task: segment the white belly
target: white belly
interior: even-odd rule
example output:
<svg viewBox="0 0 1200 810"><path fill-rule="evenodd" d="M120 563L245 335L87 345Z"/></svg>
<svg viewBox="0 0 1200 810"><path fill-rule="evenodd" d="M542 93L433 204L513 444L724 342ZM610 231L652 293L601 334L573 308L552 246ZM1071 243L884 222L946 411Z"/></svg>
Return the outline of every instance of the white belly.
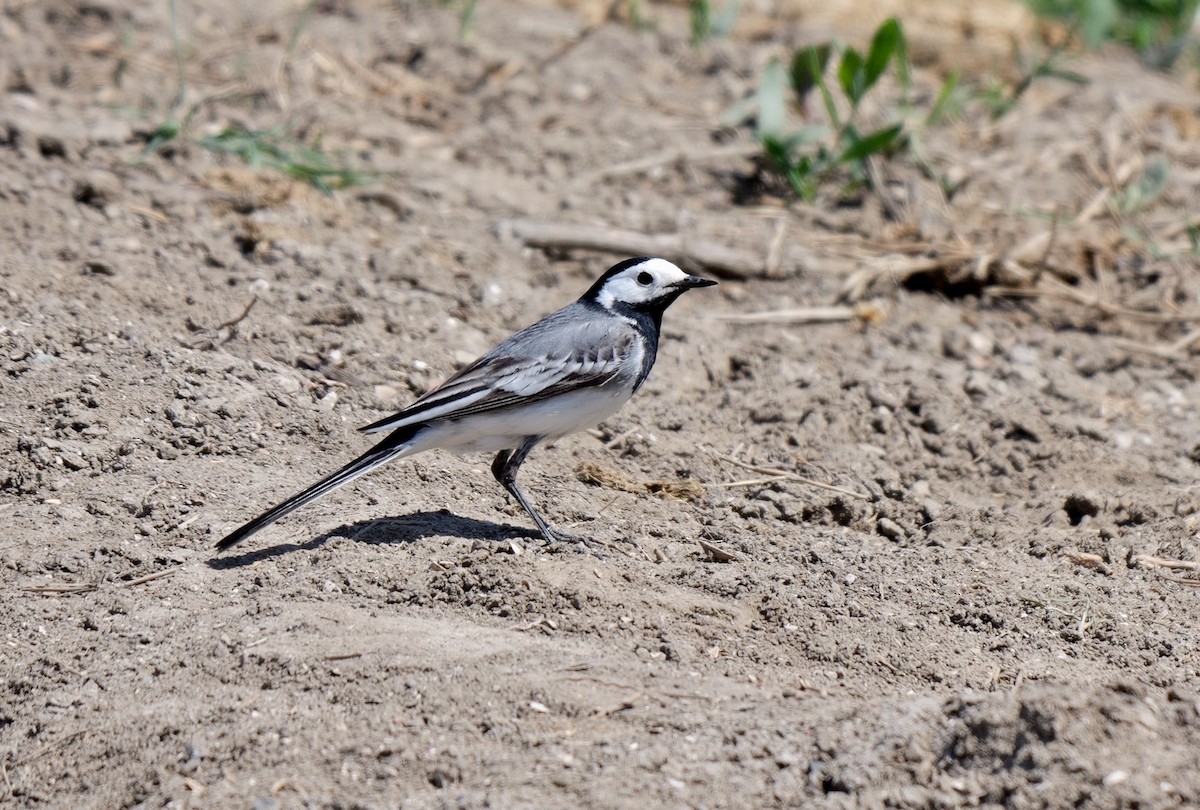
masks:
<svg viewBox="0 0 1200 810"><path fill-rule="evenodd" d="M416 437L411 453L435 447L457 453L491 452L518 447L527 437L538 436L551 440L593 427L619 410L629 398L629 390L590 389L566 394L522 407L501 412L472 415L458 420L443 421Z"/></svg>

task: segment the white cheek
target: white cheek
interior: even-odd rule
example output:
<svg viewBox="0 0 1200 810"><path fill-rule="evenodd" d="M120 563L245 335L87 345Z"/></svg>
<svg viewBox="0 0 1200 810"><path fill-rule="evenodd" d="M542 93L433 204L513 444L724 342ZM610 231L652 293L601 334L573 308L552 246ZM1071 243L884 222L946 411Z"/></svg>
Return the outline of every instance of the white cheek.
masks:
<svg viewBox="0 0 1200 810"><path fill-rule="evenodd" d="M614 280L605 287L599 297L600 303L606 307L611 307L614 302L619 300L630 303L638 303L648 299L650 290L638 284L632 279L621 278Z"/></svg>

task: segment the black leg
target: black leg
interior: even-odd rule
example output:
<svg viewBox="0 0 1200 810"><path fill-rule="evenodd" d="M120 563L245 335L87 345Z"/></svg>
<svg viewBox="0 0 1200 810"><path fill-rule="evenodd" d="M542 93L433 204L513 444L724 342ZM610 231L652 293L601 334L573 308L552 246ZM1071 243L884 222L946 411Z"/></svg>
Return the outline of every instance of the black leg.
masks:
<svg viewBox="0 0 1200 810"><path fill-rule="evenodd" d="M514 450L503 450L498 453L492 464L492 472L497 481L512 495L533 520L547 542L555 542L559 537L539 512L532 506L516 483L516 476L519 468L535 445L540 441L540 437L530 437Z"/></svg>
<svg viewBox="0 0 1200 810"><path fill-rule="evenodd" d="M541 437L530 437L514 450L501 450L494 459L491 468L495 478L517 501L533 520L547 543L564 542L577 542L581 551L591 550L598 558L607 556L604 551L588 538L563 532L552 528L546 519L532 506L516 483L516 476L519 468Z"/></svg>

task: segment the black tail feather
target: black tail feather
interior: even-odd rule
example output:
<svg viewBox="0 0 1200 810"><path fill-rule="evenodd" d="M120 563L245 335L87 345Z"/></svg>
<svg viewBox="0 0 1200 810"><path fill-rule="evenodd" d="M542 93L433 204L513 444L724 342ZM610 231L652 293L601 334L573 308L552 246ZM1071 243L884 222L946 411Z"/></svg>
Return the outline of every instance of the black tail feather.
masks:
<svg viewBox="0 0 1200 810"><path fill-rule="evenodd" d="M255 518L229 534L217 543L216 548L220 551L227 550L258 531L306 504L356 479L377 467L386 463L404 451L413 437L425 426L417 425L393 433L359 457L332 474Z"/></svg>

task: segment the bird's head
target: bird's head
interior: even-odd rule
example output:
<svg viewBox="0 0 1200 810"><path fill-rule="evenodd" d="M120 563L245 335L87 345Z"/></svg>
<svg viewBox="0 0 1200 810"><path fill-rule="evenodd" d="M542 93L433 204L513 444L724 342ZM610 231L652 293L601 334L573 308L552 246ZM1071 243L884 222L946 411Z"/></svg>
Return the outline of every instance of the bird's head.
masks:
<svg viewBox="0 0 1200 810"><path fill-rule="evenodd" d="M605 272L582 297L582 301L592 302L610 310L621 305L635 309L660 314L683 293L692 288L714 285L718 282L687 274L674 264L664 259L651 257L642 257L625 260L615 265Z"/></svg>

